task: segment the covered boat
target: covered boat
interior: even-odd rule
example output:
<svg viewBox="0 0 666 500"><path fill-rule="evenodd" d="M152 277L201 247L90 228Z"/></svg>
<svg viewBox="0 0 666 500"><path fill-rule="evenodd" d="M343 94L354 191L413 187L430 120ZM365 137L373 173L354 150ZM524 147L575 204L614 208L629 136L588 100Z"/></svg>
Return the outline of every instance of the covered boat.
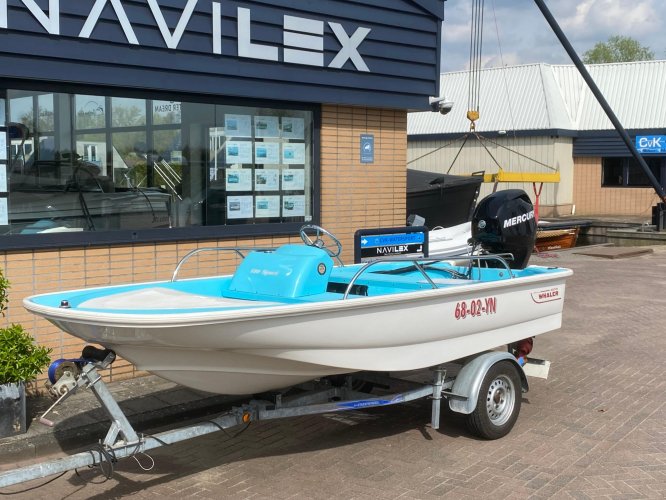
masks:
<svg viewBox="0 0 666 500"><path fill-rule="evenodd" d="M453 262L436 259L390 259L352 265L333 265L342 248L338 240L318 226L306 226L300 230L304 245L285 245L274 250L250 250L232 275L178 280L179 265L170 281L154 282L57 292L25 298L23 306L86 342L102 345L135 364L138 368L195 389L226 394L247 394L281 388L320 377L362 371L404 371L433 366L557 329L561 324L566 279L572 272L565 268L526 266L534 244L535 225L533 209L525 192L512 190L493 194L478 205L473 225L473 237L487 252L511 252L513 260L492 254L475 256ZM242 253L241 249L214 249Z"/></svg>
<svg viewBox="0 0 666 500"><path fill-rule="evenodd" d="M407 169L406 211L408 217L412 215L417 215L423 218L428 227L433 228L437 226L446 227L455 226L467 222L471 219L483 180L481 175L464 176L435 173L411 169Z"/></svg>

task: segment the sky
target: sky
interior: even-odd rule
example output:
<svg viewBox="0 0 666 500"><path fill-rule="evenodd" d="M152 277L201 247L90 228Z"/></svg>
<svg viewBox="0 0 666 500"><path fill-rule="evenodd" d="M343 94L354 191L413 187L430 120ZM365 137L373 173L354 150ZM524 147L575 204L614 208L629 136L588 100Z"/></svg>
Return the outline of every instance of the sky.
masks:
<svg viewBox="0 0 666 500"><path fill-rule="evenodd" d="M656 59L666 59L666 0L546 0L546 5L580 57L598 42L605 42L612 36L617 35L631 37L652 51ZM482 63L482 67L496 67L530 63L573 64L563 48L533 0L485 0ZM469 66L472 0L447 0L445 4L445 19L442 29L442 72L466 70Z"/></svg>

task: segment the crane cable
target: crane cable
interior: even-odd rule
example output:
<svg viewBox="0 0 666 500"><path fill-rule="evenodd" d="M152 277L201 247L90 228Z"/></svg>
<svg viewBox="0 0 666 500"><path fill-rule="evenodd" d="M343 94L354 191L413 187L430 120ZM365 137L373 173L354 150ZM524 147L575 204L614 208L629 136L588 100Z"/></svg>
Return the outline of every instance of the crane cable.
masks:
<svg viewBox="0 0 666 500"><path fill-rule="evenodd" d="M470 121L470 130L475 130L475 122L479 117L480 82L481 76L481 58L482 52L483 30L484 0L473 0L472 5L471 37L470 46L470 55L469 66L470 72L468 86L468 106L467 117Z"/></svg>

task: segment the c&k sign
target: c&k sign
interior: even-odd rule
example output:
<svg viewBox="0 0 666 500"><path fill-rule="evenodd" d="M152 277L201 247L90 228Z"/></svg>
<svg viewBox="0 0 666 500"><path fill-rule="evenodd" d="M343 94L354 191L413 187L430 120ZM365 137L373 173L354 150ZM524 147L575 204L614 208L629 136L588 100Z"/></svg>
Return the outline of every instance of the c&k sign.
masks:
<svg viewBox="0 0 666 500"><path fill-rule="evenodd" d="M636 136L636 149L641 153L666 153L666 135L661 135L657 136Z"/></svg>

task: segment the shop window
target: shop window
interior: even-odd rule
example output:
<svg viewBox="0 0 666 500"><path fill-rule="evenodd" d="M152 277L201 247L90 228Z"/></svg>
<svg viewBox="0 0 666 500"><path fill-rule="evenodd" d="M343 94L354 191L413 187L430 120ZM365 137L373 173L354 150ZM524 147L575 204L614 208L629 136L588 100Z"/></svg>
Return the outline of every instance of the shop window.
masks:
<svg viewBox="0 0 666 500"><path fill-rule="evenodd" d="M146 101L142 99L119 98L113 97L111 100L111 115L113 127L121 127L142 126L146 124Z"/></svg>
<svg viewBox="0 0 666 500"><path fill-rule="evenodd" d="M313 109L298 109L244 106L225 104L77 94L58 94L7 90L6 119L23 125L27 133L11 139L8 172L8 218L0 227L2 234L34 234L39 233L192 228L210 226L275 225L311 221L313 216L314 114Z"/></svg>
<svg viewBox="0 0 666 500"><path fill-rule="evenodd" d="M652 185L648 177L638 162L632 157L630 158L604 158L602 161L602 187L649 187ZM666 180L666 160L662 157L643 157L650 170L660 184L664 186L664 180Z"/></svg>
<svg viewBox="0 0 666 500"><path fill-rule="evenodd" d="M104 96L74 95L75 109L75 126L77 130L90 129L101 129L105 127L106 105Z"/></svg>

